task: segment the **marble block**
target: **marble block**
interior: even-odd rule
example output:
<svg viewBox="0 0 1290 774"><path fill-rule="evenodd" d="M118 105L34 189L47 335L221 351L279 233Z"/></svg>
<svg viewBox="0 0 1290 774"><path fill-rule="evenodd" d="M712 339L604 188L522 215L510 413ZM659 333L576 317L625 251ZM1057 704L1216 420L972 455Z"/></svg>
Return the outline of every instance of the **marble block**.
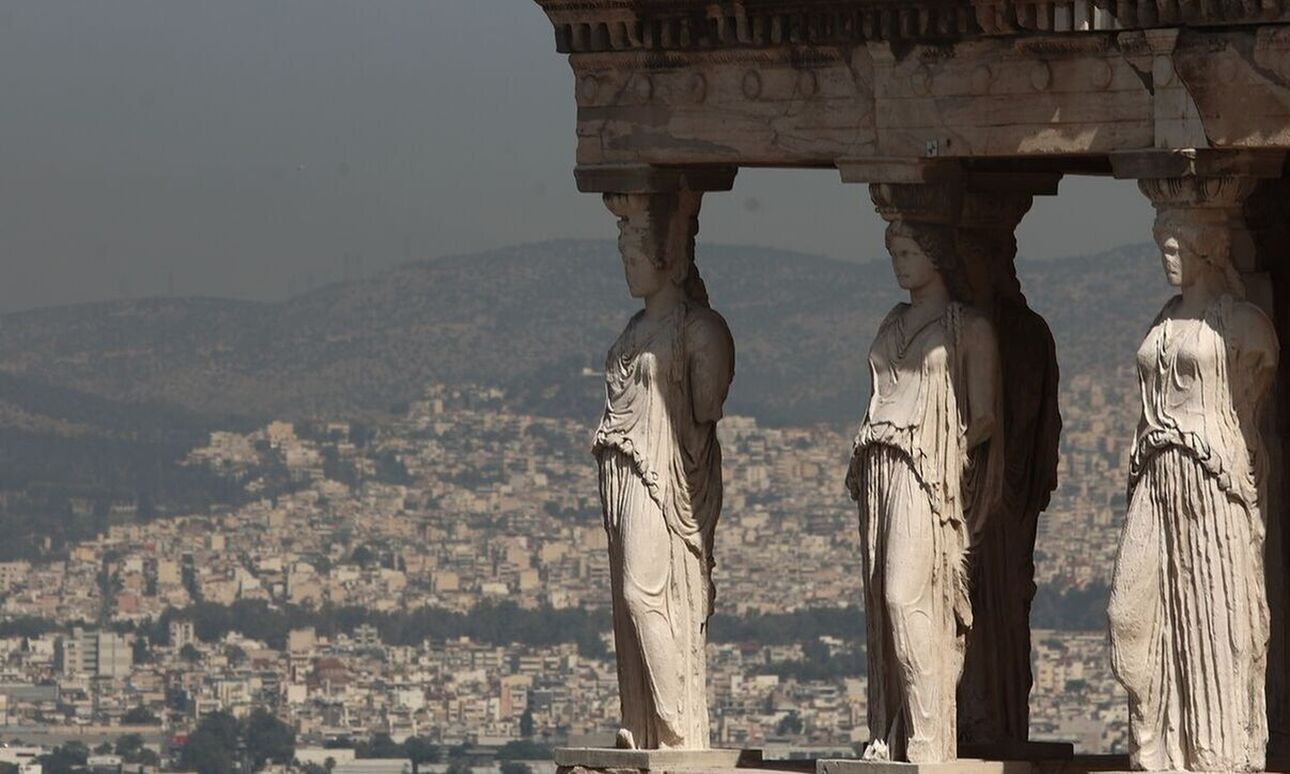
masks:
<svg viewBox="0 0 1290 774"><path fill-rule="evenodd" d="M820 760L817 765L817 774L1034 774L1034 765L1027 761L1003 761L976 759L962 759L933 763L918 763L887 761L869 761L854 759Z"/></svg>
<svg viewBox="0 0 1290 774"><path fill-rule="evenodd" d="M694 750L674 749L564 748L557 748L554 752L554 760L558 768L579 767L589 769L634 769L646 771L663 770L709 770L759 766L762 761L761 750L717 749Z"/></svg>
<svg viewBox="0 0 1290 774"><path fill-rule="evenodd" d="M1074 744L1069 742L1040 741L1008 742L971 744L965 743L960 745L959 753L966 758L987 759L985 760L1028 761L1068 760L1074 758Z"/></svg>

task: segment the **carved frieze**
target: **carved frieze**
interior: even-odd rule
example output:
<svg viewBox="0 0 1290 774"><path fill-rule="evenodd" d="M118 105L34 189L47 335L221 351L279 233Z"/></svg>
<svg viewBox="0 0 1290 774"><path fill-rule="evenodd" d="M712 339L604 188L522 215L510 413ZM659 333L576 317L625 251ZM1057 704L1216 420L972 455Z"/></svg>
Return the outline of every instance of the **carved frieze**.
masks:
<svg viewBox="0 0 1290 774"><path fill-rule="evenodd" d="M879 40L951 40L979 33L971 3L964 0L883 0L752 0L697 3L656 0L601 0L597 2L576 2L568 0L538 0L554 24L558 51L565 53L586 53L635 50L676 51L805 44L834 45Z"/></svg>

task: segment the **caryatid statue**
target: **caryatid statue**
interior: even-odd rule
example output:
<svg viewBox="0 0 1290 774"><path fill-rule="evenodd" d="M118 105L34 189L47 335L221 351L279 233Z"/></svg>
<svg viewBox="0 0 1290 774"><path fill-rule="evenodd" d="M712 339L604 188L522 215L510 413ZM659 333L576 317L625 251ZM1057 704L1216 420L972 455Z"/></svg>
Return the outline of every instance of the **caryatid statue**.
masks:
<svg viewBox="0 0 1290 774"><path fill-rule="evenodd" d="M1017 277L1015 227L1030 206L1031 195L991 195L988 207L978 207L974 226L958 230L958 244L967 269L974 272L973 303L991 317L996 330L1007 332L999 338L1005 469L1002 493L972 553L972 594L974 625L968 636L965 671L959 690L959 738L962 743L1006 745L1024 743L1029 737L1029 696L1032 685L1031 662L1030 609L1036 592L1034 554L1039 516L1047 507L1057 483L1061 418L1058 406L1058 366L1054 338L1045 320L1028 306Z"/></svg>
<svg viewBox="0 0 1290 774"><path fill-rule="evenodd" d="M1244 300L1243 284L1231 261L1231 232L1223 209L1161 208L1154 228L1168 281L1181 290L1155 318L1136 356L1143 408L1131 455L1128 510L1118 551L1108 610L1113 668L1129 695L1131 758L1134 768L1147 770L1256 771L1264 769L1268 736L1264 686L1269 630L1263 559L1266 456L1258 428L1261 403L1269 391L1279 354L1273 324L1259 308Z"/></svg>
<svg viewBox="0 0 1290 774"><path fill-rule="evenodd" d="M952 230L944 225L896 220L888 227L886 239L898 283L910 293L910 302L897 305L881 324L869 354L873 394L855 442L847 480L851 495L858 502L867 630L869 741L866 759L941 762L956 758L956 689L963 667L965 635L972 623L968 560L970 542L1001 492L1003 450L997 345L994 329L986 317L963 302L967 294Z"/></svg>
<svg viewBox="0 0 1290 774"><path fill-rule="evenodd" d="M721 457L716 428L734 373L734 344L724 319L712 309L692 256L701 194L683 191L670 194L606 194L607 207L619 218L619 244L630 294L644 303L609 351L606 366L606 408L594 440L611 568L614 628L623 725L617 740L619 747L707 749L709 742L705 648L706 626L713 609L713 539L722 504Z"/></svg>

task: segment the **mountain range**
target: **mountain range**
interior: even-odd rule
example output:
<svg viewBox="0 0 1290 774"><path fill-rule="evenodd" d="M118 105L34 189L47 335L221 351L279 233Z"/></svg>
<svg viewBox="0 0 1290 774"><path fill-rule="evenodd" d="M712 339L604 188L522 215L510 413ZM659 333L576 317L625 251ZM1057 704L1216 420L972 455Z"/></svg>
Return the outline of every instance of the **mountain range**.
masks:
<svg viewBox="0 0 1290 774"><path fill-rule="evenodd" d="M604 353L637 305L628 297L615 245L600 241L555 241L411 263L361 280L334 284L275 304L205 298L152 298L43 309L0 316L0 427L61 436L159 437L280 418L384 413L420 395L429 382L502 385L520 410L595 419ZM728 319L737 347L737 375L727 410L774 424L858 420L869 385L865 359L872 332L901 294L886 262L852 263L764 248L700 245L698 261L716 308ZM1129 364L1141 335L1169 292L1150 246L1136 245L1101 254L1041 262L1019 261L1019 273L1031 305L1048 319L1057 340L1063 373L1095 373Z"/></svg>

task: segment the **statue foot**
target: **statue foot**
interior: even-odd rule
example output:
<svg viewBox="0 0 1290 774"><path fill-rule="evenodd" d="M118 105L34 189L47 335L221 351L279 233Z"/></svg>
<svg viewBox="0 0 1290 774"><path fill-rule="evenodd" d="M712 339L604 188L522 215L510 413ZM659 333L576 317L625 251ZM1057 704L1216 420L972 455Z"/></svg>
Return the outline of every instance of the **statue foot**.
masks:
<svg viewBox="0 0 1290 774"><path fill-rule="evenodd" d="M628 729L620 728L616 734L615 747L621 749L633 750L637 749L633 734Z"/></svg>
<svg viewBox="0 0 1290 774"><path fill-rule="evenodd" d="M867 745L861 758L866 761L891 761L889 749L884 740L874 740Z"/></svg>

